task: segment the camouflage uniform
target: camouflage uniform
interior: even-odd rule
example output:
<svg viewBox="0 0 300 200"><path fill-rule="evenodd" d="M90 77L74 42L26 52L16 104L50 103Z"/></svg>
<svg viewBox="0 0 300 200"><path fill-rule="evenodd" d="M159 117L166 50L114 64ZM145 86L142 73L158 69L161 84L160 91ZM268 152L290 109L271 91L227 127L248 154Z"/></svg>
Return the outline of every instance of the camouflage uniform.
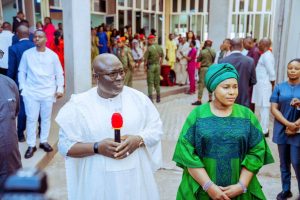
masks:
<svg viewBox="0 0 300 200"><path fill-rule="evenodd" d="M116 56L118 57L122 64L125 72L124 84L127 86L132 87L132 79L134 66L135 64L132 56L131 49L126 46L122 47L124 48L119 48L118 47Z"/></svg>
<svg viewBox="0 0 300 200"><path fill-rule="evenodd" d="M198 73L199 75L198 93L198 99L200 100L202 99L203 91L205 87L204 81L207 69L208 69L208 67L214 63L214 59L216 55L215 51L209 47L204 48L206 49L201 50L200 55L200 60L199 60L201 63L201 67Z"/></svg>
<svg viewBox="0 0 300 200"><path fill-rule="evenodd" d="M160 98L160 59L164 57L163 49L157 44L153 44L150 46L148 46L147 50L145 53L144 57L146 61L147 65L147 80L148 90L148 94L151 100L152 100L152 98L153 86L154 86L158 98Z"/></svg>

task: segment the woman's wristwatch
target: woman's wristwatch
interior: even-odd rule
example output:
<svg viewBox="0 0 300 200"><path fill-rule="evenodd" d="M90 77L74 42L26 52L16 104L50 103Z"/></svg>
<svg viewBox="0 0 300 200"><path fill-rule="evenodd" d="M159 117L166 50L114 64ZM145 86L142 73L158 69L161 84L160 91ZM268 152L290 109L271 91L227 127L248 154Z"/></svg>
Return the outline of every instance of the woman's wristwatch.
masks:
<svg viewBox="0 0 300 200"><path fill-rule="evenodd" d="M240 180L238 183L241 187L243 189L243 193L247 193L247 188Z"/></svg>

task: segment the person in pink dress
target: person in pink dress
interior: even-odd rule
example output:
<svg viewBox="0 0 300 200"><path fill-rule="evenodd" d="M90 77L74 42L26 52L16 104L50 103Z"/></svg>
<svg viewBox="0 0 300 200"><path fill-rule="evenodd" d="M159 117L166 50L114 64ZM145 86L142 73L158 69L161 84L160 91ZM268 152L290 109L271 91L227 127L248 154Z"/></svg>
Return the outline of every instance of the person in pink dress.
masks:
<svg viewBox="0 0 300 200"><path fill-rule="evenodd" d="M191 49L188 55L186 56L183 55L183 53L181 53L183 57L185 57L188 61L187 70L189 78L190 85L190 89L188 90L186 94L191 94L189 95L195 94L195 71L197 63L196 61L197 55L196 42L197 41L193 40L190 43L190 47Z"/></svg>
<svg viewBox="0 0 300 200"><path fill-rule="evenodd" d="M50 45L53 43L54 39L54 33L56 30L54 25L53 25L50 17L46 17L44 18L44 22L43 31L45 32L47 40L46 45L46 47L50 48Z"/></svg>

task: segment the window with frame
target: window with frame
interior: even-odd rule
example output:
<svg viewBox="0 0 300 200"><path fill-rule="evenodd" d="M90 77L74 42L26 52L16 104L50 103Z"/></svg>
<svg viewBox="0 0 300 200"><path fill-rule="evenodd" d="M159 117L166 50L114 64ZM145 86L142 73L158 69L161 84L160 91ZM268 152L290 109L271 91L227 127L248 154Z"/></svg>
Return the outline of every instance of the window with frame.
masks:
<svg viewBox="0 0 300 200"><path fill-rule="evenodd" d="M159 11L162 12L163 12L163 7L164 1L163 0L159 0Z"/></svg>
<svg viewBox="0 0 300 200"><path fill-rule="evenodd" d="M144 8L145 10L149 10L149 0L144 0Z"/></svg>
<svg viewBox="0 0 300 200"><path fill-rule="evenodd" d="M106 0L94 0L94 11L97 12L106 12Z"/></svg>
<svg viewBox="0 0 300 200"><path fill-rule="evenodd" d="M125 6L125 0L118 0L118 5L121 6Z"/></svg>
<svg viewBox="0 0 300 200"><path fill-rule="evenodd" d="M184 12L187 10L186 5L186 0L181 0L181 11Z"/></svg>
<svg viewBox="0 0 300 200"><path fill-rule="evenodd" d="M178 12L178 0L173 0L173 12Z"/></svg>
<svg viewBox="0 0 300 200"><path fill-rule="evenodd" d="M199 0L198 3L199 3L198 6L198 12L203 12L204 10L204 0Z"/></svg>
<svg viewBox="0 0 300 200"><path fill-rule="evenodd" d="M245 7L245 1L244 0L240 0L239 5L239 11L241 12L245 11L244 5Z"/></svg>
<svg viewBox="0 0 300 200"><path fill-rule="evenodd" d="M136 0L136 8L142 9L141 8L141 0Z"/></svg>
<svg viewBox="0 0 300 200"><path fill-rule="evenodd" d="M195 0L190 0L190 10L191 12L195 12Z"/></svg>
<svg viewBox="0 0 300 200"><path fill-rule="evenodd" d="M124 28L125 24L123 23L125 23L124 19L125 15L124 14L124 10L119 10L118 13L119 29Z"/></svg>
<svg viewBox="0 0 300 200"><path fill-rule="evenodd" d="M127 7L133 7L133 0L127 0Z"/></svg>
<svg viewBox="0 0 300 200"><path fill-rule="evenodd" d="M156 0L151 0L151 9L152 11L156 11Z"/></svg>
<svg viewBox="0 0 300 200"><path fill-rule="evenodd" d="M248 12L254 11L253 6L254 8L254 0L249 0L248 5Z"/></svg>
<svg viewBox="0 0 300 200"><path fill-rule="evenodd" d="M49 0L49 5L55 7L61 7L61 0Z"/></svg>

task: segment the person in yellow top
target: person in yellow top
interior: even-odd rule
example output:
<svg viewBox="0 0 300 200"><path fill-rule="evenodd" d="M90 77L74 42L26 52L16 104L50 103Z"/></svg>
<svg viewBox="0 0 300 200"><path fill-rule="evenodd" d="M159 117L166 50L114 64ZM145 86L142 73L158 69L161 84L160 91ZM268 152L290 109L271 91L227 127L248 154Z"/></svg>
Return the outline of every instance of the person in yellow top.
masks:
<svg viewBox="0 0 300 200"><path fill-rule="evenodd" d="M112 33L112 31L113 27L108 25L106 25L106 33L108 41L108 44L107 44L109 48L110 49L111 49L112 43L111 42L111 38L110 40Z"/></svg>
<svg viewBox="0 0 300 200"><path fill-rule="evenodd" d="M97 32L95 28L92 28L91 31L91 61L93 61L96 56L99 55L99 48L98 50L99 44L99 38L97 36Z"/></svg>
<svg viewBox="0 0 300 200"><path fill-rule="evenodd" d="M176 43L174 39L174 35L173 34L169 34L169 39L166 43L166 55L165 59L168 61L168 65L170 65L171 69L174 69L174 67L176 60L176 51L177 47Z"/></svg>

